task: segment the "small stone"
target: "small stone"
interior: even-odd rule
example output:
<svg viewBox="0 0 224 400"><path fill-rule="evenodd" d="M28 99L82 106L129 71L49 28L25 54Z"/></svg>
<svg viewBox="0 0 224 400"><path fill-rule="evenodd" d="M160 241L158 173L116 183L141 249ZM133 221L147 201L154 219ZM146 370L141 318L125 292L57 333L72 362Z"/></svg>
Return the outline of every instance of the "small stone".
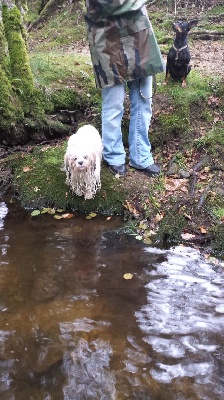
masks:
<svg viewBox="0 0 224 400"><path fill-rule="evenodd" d="M177 171L177 165L175 163L168 169L167 173L168 177L170 175L176 175Z"/></svg>
<svg viewBox="0 0 224 400"><path fill-rule="evenodd" d="M179 170L179 175L183 178L189 178L190 176L190 172L182 169Z"/></svg>

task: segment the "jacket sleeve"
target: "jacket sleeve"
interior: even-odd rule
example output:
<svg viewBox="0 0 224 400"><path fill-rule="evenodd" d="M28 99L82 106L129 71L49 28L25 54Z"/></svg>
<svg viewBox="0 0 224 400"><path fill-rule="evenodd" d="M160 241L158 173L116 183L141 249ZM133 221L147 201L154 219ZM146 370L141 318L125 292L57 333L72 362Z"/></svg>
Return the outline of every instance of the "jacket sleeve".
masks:
<svg viewBox="0 0 224 400"><path fill-rule="evenodd" d="M141 9L143 5L151 1L147 0L92 0L92 3L106 16L112 16L121 15L131 11L135 11Z"/></svg>

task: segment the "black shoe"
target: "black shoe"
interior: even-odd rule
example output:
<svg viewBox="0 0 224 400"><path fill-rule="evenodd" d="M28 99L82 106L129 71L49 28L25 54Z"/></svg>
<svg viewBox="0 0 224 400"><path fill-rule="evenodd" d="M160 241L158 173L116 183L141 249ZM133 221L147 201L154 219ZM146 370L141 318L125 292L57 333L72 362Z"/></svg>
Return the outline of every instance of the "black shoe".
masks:
<svg viewBox="0 0 224 400"><path fill-rule="evenodd" d="M125 175L127 171L126 169L126 165L125 164L117 165L109 165L108 163L108 166L110 170L114 175L118 174L121 175Z"/></svg>
<svg viewBox="0 0 224 400"><path fill-rule="evenodd" d="M148 175L150 176L159 175L161 172L161 168L159 164L153 163L155 164L153 164L149 166L144 169L138 169L143 172L144 172Z"/></svg>

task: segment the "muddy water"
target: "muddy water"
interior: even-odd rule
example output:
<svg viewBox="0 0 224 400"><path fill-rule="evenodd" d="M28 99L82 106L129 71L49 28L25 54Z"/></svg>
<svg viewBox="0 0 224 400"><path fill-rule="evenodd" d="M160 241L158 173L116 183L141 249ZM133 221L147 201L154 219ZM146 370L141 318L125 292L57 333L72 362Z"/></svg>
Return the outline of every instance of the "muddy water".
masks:
<svg viewBox="0 0 224 400"><path fill-rule="evenodd" d="M51 215L32 218L13 207L0 202L0 400L127 400L197 400L224 400L224 297L224 264L210 265L196 250L182 246L166 250L161 250L144 245L119 230L124 223L120 218L113 218L109 221L102 217L86 220L84 216L77 216L71 220L55 221ZM130 281L122 278L126 272L134 275Z"/></svg>

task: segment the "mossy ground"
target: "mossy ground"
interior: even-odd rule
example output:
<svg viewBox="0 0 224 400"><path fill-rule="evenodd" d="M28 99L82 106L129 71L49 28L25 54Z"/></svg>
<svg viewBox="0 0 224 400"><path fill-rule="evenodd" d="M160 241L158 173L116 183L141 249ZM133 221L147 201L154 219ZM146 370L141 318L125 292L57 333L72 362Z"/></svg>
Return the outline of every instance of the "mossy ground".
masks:
<svg viewBox="0 0 224 400"><path fill-rule="evenodd" d="M102 188L93 199L86 201L81 197L74 195L65 183L65 172L63 169L63 162L66 144L66 140L59 144L52 146L36 146L30 154L26 155L23 153L19 155L11 161L11 166L13 170L14 181L13 184L19 199L23 207L32 209L37 208L41 209L45 207L50 207L61 208L65 210L76 210L87 213L94 211L104 214L122 214L125 197L125 193L120 186L120 181L112 176L106 168L102 171Z"/></svg>

